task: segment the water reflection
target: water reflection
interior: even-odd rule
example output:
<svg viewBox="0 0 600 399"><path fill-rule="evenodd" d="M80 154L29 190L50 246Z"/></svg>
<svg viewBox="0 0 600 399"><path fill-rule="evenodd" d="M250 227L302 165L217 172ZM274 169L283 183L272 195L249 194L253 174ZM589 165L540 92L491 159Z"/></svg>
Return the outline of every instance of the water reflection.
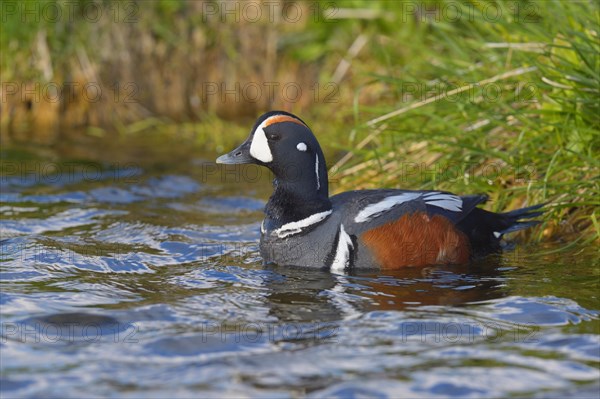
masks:
<svg viewBox="0 0 600 399"><path fill-rule="evenodd" d="M54 154L16 152L17 163L74 158L95 161L102 171L94 180L76 167L74 176L4 176L1 182L0 299L2 317L0 393L13 397L150 396L257 396L340 396L399 397L473 396L484 397L525 396L548 390L564 394L587 392L597 387L599 352L597 283L589 277L597 262L597 252L590 257L559 254L527 260L509 253L469 265L410 268L386 272L359 271L340 276L327 271L262 266L257 245L264 201L271 190L270 181L229 181L220 174L211 174L190 143L152 145L155 138L144 137L138 144L86 145ZM101 161L109 153L122 175Z"/></svg>
<svg viewBox="0 0 600 399"><path fill-rule="evenodd" d="M398 270L381 272L367 271L356 271L346 275L333 274L328 271L300 268L272 267L268 269L276 273L278 277L264 280L269 292L267 296L270 313L279 320L284 322L323 321L332 321L347 318L370 311L404 310L421 306L455 306L499 298L507 295L504 285L506 279L502 276L501 259L496 256L491 256L482 261L466 265L449 265L421 268L411 267Z"/></svg>

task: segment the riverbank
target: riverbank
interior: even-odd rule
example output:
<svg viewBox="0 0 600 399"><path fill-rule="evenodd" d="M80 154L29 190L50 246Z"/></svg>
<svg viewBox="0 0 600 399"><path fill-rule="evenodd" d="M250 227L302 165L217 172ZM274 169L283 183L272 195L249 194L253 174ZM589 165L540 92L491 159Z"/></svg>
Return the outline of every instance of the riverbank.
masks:
<svg viewBox="0 0 600 399"><path fill-rule="evenodd" d="M497 211L548 201L546 222L523 239L594 242L600 238L598 217L600 104L598 5L589 1L468 3L458 2L342 2L334 4L299 2L269 10L264 2L253 2L261 16L239 2L229 14L220 2L82 3L70 13L65 3L42 1L3 9L1 44L2 103L1 138L3 146L31 143L53 146L65 140L114 140L131 135L166 134L174 139L188 137L214 153L221 153L245 136L255 117L266 109L284 109L298 114L310 124L326 151L334 192L354 188L389 187L450 190L459 193L487 193L492 198L487 208Z"/></svg>

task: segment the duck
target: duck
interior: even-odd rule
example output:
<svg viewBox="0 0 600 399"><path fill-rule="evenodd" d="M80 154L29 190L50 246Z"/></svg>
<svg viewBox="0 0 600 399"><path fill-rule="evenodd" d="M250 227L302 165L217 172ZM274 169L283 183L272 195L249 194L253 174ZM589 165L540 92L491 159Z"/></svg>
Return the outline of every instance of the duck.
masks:
<svg viewBox="0 0 600 399"><path fill-rule="evenodd" d="M387 189L353 190L329 196L327 164L321 147L308 124L292 113L277 110L264 113L256 121L248 137L240 146L216 159L218 164L254 164L268 168L274 174L273 191L264 208L265 216L260 228L260 253L265 264L326 269L336 273L344 273L357 269L374 269L387 270L438 265L466 264L477 258L503 250L502 239L505 234L532 227L541 221L532 219L543 213L541 204L501 213L488 211L477 206L489 200L485 194L459 195L440 190L423 191L419 190Z"/></svg>

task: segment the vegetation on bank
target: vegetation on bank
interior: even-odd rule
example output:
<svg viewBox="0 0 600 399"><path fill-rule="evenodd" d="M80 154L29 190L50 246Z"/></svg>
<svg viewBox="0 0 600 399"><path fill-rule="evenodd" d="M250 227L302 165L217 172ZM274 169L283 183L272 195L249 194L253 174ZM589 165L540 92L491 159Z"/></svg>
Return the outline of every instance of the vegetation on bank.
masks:
<svg viewBox="0 0 600 399"><path fill-rule="evenodd" d="M342 184L347 187L379 185L446 189L458 192L486 192L492 198L488 208L498 211L535 203L550 202L547 223L535 232L536 237L560 237L570 241L587 232L586 238L598 239L600 233L598 220L600 127L600 45L597 2L496 2L503 17L496 17L482 9L482 14L473 13L473 21L447 17L432 21L427 16L401 25L394 33L394 45L381 35L372 51L381 55L380 64L389 59L386 70L371 72L372 79L356 91L357 95L371 87L383 86L389 100L364 105L356 100L354 110L355 128L350 137L350 144L343 142L341 149L354 149L333 166Z"/></svg>
<svg viewBox="0 0 600 399"><path fill-rule="evenodd" d="M279 108L297 113L310 124L326 150L334 192L350 188L389 187L445 189L460 193L489 193L491 200L487 207L496 211L549 201L547 222L531 234L533 238L584 242L600 239L599 202L600 63L599 8L595 1L513 1L475 2L451 1L390 1L286 2L287 6L269 10L263 1L261 18L241 7L232 14L223 13L221 2L124 2L134 8L115 7L92 24L84 11L86 4L115 4L81 1L74 17L23 23L18 13L2 24L0 70L3 82L17 83L17 92L5 98L8 86L3 84L2 142L29 140L39 135L47 142L84 133L110 137L113 131L119 134L170 132L195 135L199 141L221 152L244 137L255 116L265 110ZM100 101L91 102L81 95L55 102L31 101L32 89L24 93L23 87L37 83L47 87L49 82L94 83L106 94ZM292 90L298 86L304 90L300 97ZM124 18L134 16L135 21L129 24ZM39 1L39 7L55 2Z"/></svg>

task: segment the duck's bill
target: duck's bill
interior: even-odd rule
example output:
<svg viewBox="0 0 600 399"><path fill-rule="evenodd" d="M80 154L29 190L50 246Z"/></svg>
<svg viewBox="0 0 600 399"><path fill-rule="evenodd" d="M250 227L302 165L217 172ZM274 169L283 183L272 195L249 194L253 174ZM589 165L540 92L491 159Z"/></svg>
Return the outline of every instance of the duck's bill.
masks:
<svg viewBox="0 0 600 399"><path fill-rule="evenodd" d="M216 159L216 163L221 164L242 164L255 163L256 161L250 154L249 150L251 145L247 142L230 152L221 156Z"/></svg>

